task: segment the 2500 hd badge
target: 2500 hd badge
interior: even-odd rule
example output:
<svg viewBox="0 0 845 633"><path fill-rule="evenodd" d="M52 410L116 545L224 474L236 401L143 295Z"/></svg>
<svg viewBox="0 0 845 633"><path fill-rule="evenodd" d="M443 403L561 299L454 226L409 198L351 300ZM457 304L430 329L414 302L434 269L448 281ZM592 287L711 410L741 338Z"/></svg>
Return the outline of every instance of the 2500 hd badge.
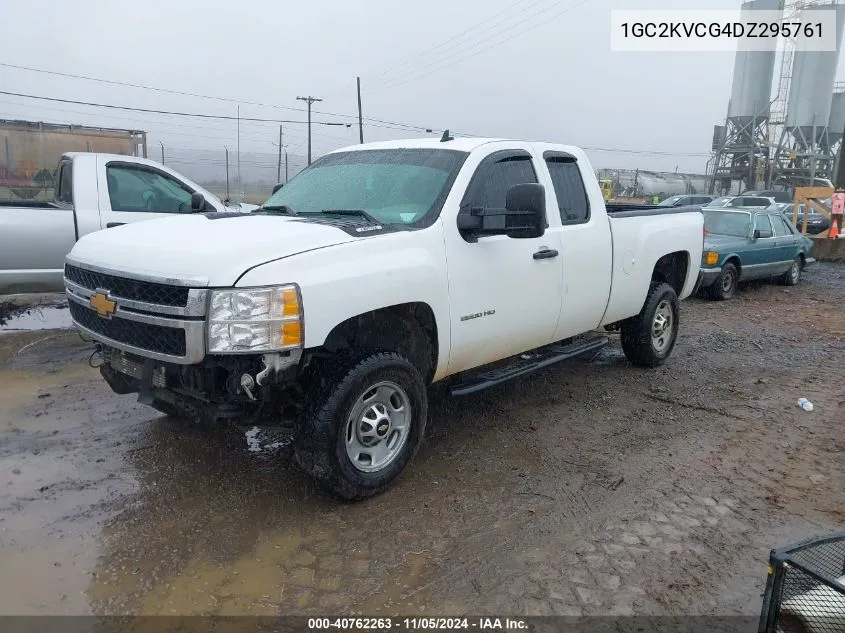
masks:
<svg viewBox="0 0 845 633"><path fill-rule="evenodd" d="M465 321L492 315L495 314L495 310L486 310L486 311L478 313L461 316L460 320Z"/></svg>

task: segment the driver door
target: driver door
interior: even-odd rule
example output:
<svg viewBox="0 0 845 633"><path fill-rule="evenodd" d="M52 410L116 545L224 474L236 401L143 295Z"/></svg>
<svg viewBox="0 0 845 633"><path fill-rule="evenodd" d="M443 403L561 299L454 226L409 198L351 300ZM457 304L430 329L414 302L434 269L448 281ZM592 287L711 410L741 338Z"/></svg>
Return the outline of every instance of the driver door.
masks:
<svg viewBox="0 0 845 633"><path fill-rule="evenodd" d="M100 166L100 182L105 181L106 186L99 189L100 228L105 229L133 222L191 212L191 196L193 192L180 182L169 175L151 166L119 161L109 161Z"/></svg>

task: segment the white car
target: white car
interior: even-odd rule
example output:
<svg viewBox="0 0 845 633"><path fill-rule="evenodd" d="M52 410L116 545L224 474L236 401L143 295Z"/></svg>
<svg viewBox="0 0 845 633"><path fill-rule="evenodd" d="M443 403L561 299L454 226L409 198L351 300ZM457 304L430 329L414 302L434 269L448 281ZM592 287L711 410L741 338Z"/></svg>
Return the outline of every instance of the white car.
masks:
<svg viewBox="0 0 845 633"><path fill-rule="evenodd" d="M63 273L64 259L77 240L89 233L130 223L181 214L217 212L249 212L258 206L225 203L204 188L164 165L148 159L123 155L81 152L64 154L60 159L56 173L56 197L52 202L26 201L0 201L0 294L59 291L63 289Z"/></svg>

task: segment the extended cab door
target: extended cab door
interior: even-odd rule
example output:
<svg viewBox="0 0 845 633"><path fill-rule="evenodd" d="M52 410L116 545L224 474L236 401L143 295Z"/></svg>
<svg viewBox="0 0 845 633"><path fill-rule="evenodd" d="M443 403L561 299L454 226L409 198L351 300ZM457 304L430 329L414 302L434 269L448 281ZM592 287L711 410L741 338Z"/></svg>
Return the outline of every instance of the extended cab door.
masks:
<svg viewBox="0 0 845 633"><path fill-rule="evenodd" d="M585 186L585 177L592 178L591 166L580 164L577 157L562 151L545 151L543 156L551 181L552 195L548 212L558 211L561 224L560 235L561 271L563 287L560 315L554 338L560 340L590 331L598 326L607 307L612 275L612 240L609 222L597 192L591 198Z"/></svg>
<svg viewBox="0 0 845 633"><path fill-rule="evenodd" d="M191 196L193 192L183 183L165 172L148 165L116 160L100 157L98 168L100 221L102 229L109 228L132 222L170 216L176 214L191 212Z"/></svg>
<svg viewBox="0 0 845 633"><path fill-rule="evenodd" d="M459 232L455 215L448 214L444 219L450 304L451 349L448 373L455 373L514 355L552 342L559 314L562 288L559 249L559 222L554 215L547 218L550 225L558 230L547 229L544 236L537 238L513 238L503 235L480 236L475 239ZM507 189L516 184L538 182L538 166L530 152L523 150L499 150L485 157L477 166L461 201L459 213L467 213L471 207L504 208Z"/></svg>

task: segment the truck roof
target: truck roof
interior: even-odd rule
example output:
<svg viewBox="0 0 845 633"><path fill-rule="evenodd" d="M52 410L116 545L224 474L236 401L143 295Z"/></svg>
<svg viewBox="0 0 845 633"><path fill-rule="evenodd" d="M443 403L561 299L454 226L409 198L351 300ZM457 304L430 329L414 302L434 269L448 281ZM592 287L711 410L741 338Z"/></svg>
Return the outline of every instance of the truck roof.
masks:
<svg viewBox="0 0 845 633"><path fill-rule="evenodd" d="M152 166L159 166L162 164L153 160L137 156L121 154L116 154L97 152L65 152L61 155L72 159L78 156L89 156L94 155L101 156L109 160L125 160L129 159L134 162L136 161L142 164L148 164Z"/></svg>
<svg viewBox="0 0 845 633"><path fill-rule="evenodd" d="M532 144L536 143L532 141L502 138L478 137L457 137L451 140L443 142L437 137L423 137L366 143L362 145L354 145L336 149L329 153L334 153L359 150L380 149L415 149L419 148L442 149L449 149L470 152L488 143L507 141L522 144ZM552 146L568 152L578 149L573 146L543 143L538 142L536 144L541 145L547 148Z"/></svg>

